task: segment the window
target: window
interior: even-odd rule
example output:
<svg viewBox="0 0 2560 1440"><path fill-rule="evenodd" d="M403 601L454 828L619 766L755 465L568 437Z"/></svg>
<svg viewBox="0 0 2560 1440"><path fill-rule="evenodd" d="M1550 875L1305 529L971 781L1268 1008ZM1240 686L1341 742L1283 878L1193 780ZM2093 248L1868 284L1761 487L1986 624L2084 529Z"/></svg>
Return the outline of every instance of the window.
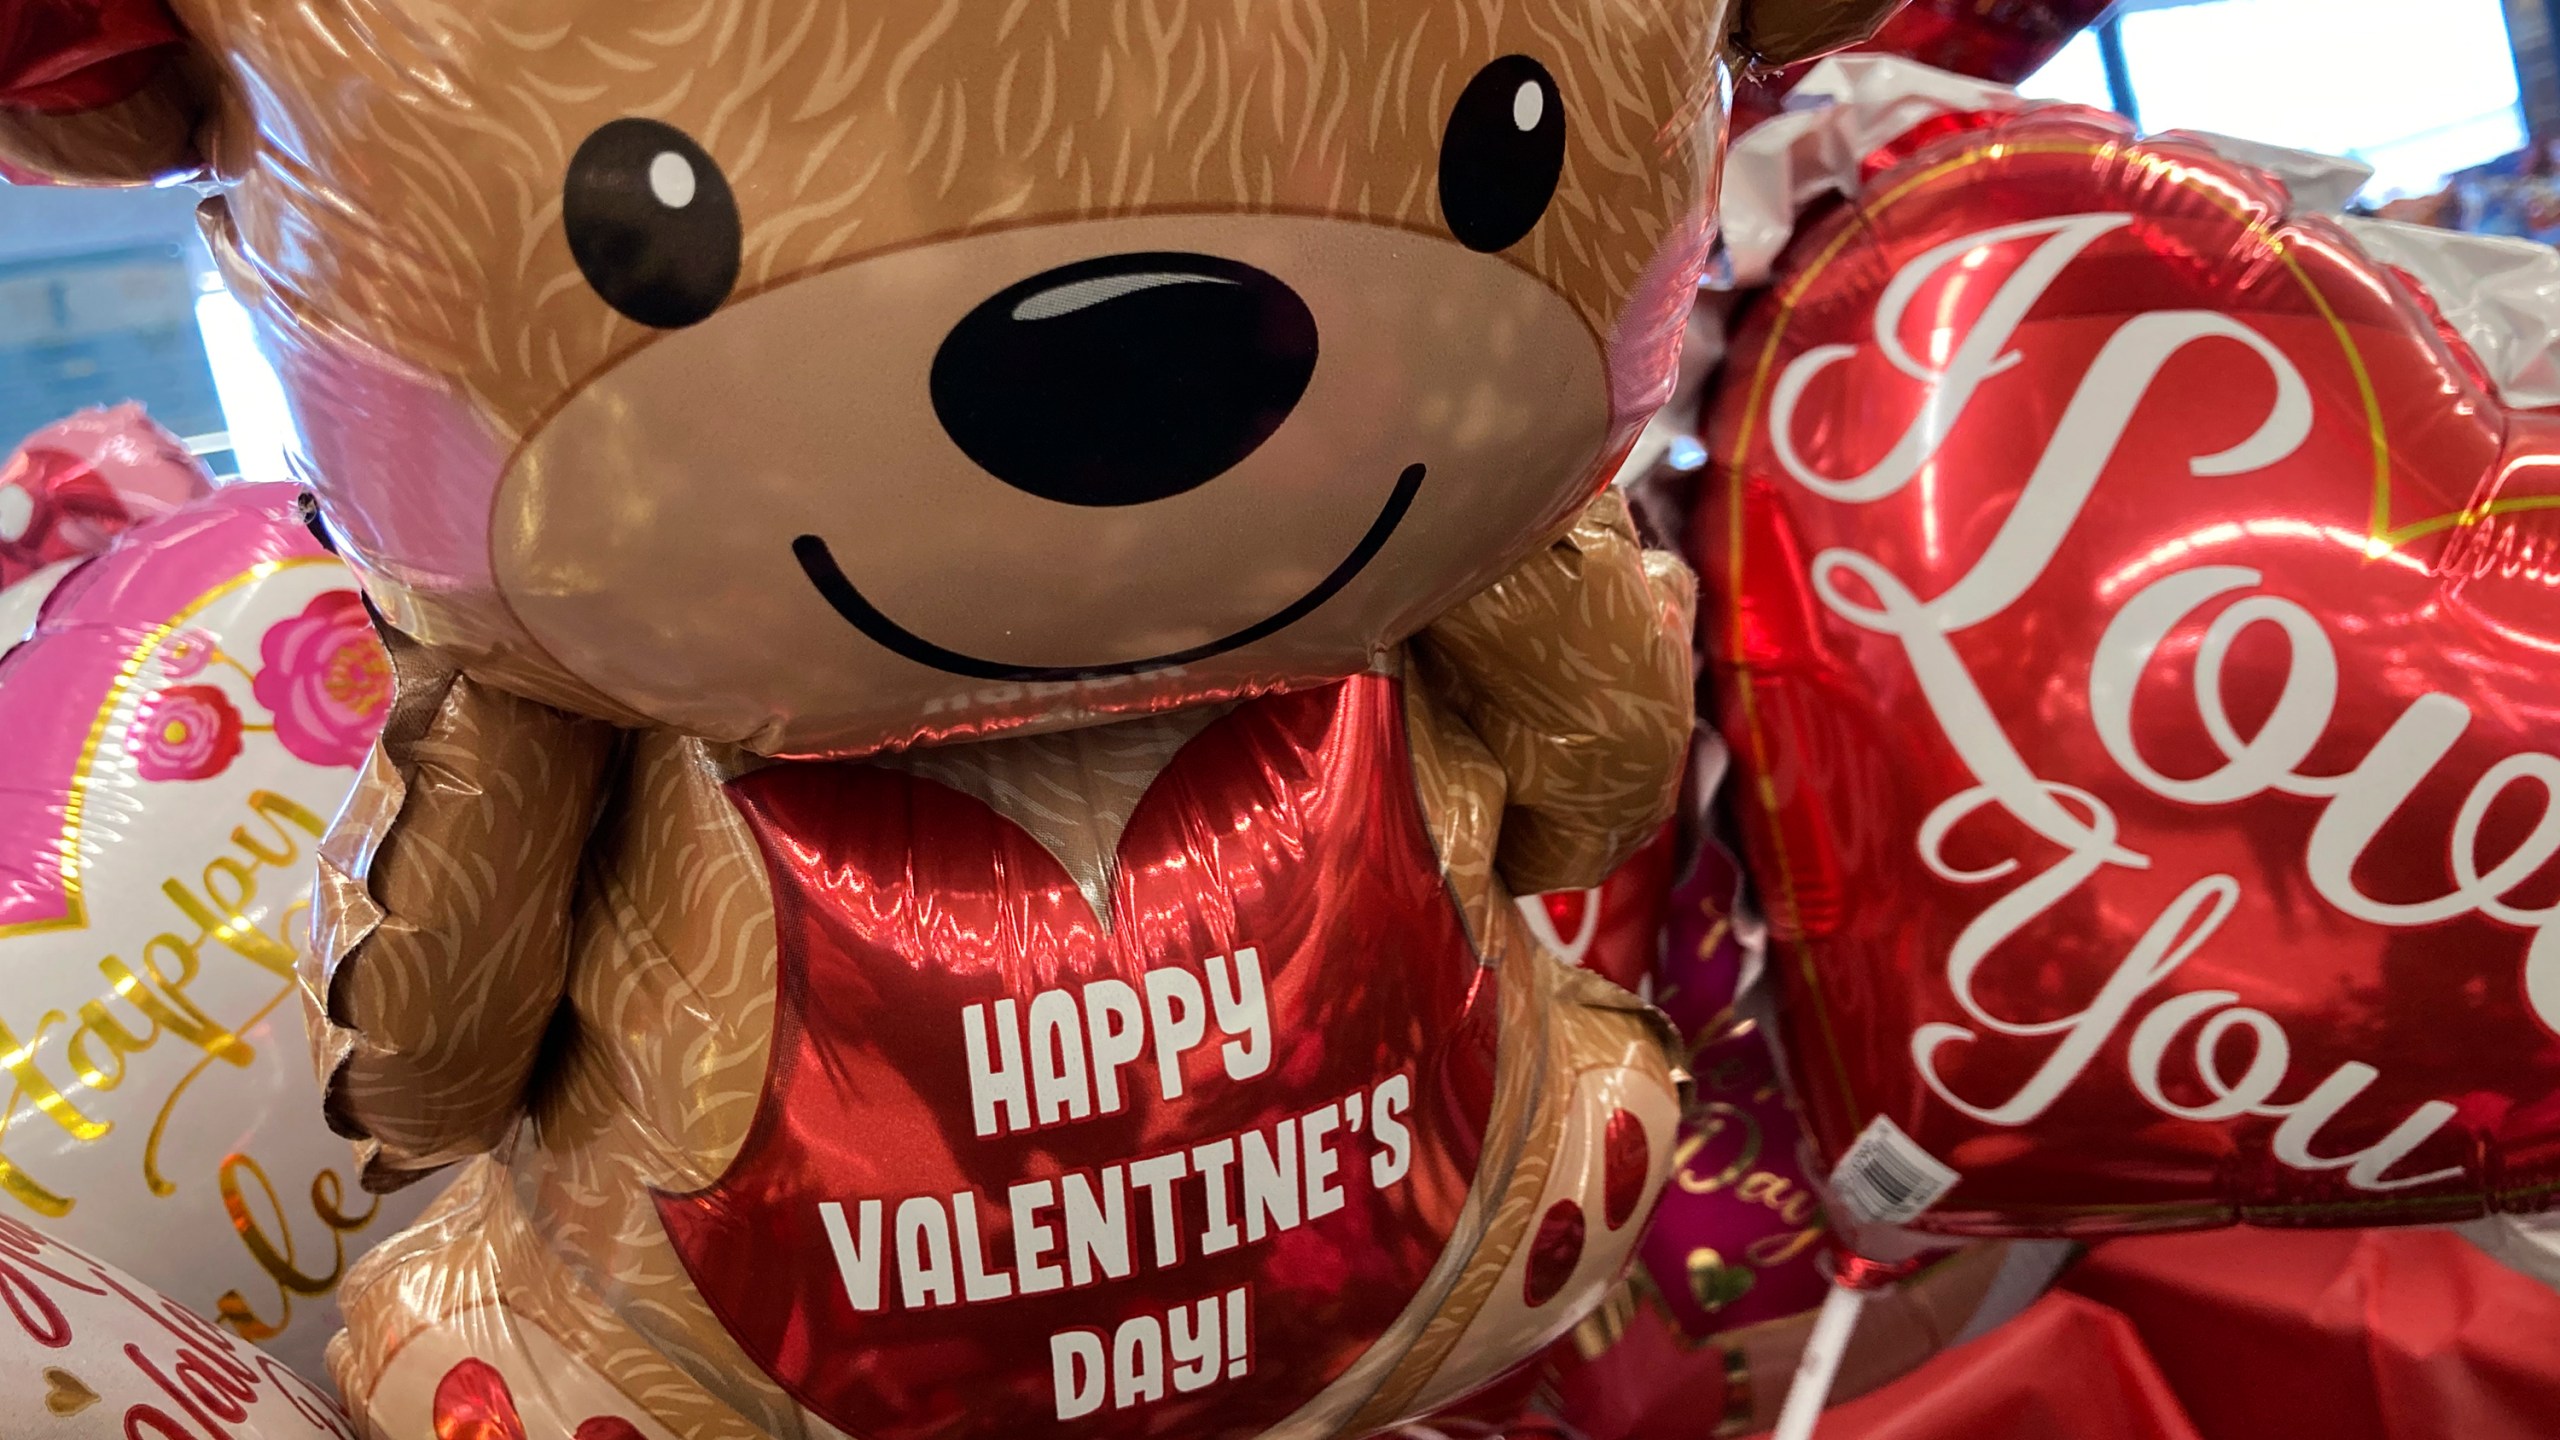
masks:
<svg viewBox="0 0 2560 1440"><path fill-rule="evenodd" d="M2260 0L2129 0L2116 21L2135 115L2146 130L2196 129L2355 158L2375 167L2369 198L2433 192L2452 172L2520 149L2526 141L2513 48L2499 0ZM2099 38L2093 30L2021 88L2033 96L2110 104Z"/></svg>
<svg viewBox="0 0 2560 1440"><path fill-rule="evenodd" d="M2115 105L2096 29L2083 31L2052 61L2017 88L2029 98L2065 101L2107 110Z"/></svg>
<svg viewBox="0 0 2560 1440"><path fill-rule="evenodd" d="M296 442L279 383L256 345L249 316L221 287L193 220L198 197L189 190L74 191L0 185L0 455L29 432L84 407L139 400L159 423L191 443L218 473L262 480L286 478L285 456Z"/></svg>

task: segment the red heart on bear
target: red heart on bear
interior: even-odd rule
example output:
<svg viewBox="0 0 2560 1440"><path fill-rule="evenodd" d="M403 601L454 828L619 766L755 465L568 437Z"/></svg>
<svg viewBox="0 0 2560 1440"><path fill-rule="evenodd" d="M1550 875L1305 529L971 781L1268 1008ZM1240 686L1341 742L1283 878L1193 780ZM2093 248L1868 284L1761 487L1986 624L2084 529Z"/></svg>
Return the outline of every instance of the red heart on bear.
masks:
<svg viewBox="0 0 2560 1440"><path fill-rule="evenodd" d="M433 1402L433 1421L436 1440L529 1440L507 1382L495 1368L476 1358L457 1363L440 1381ZM593 1417L578 1425L571 1440L644 1440L634 1424L617 1417Z"/></svg>
<svg viewBox="0 0 2560 1440"><path fill-rule="evenodd" d="M1156 777L1119 838L1108 926L1042 842L971 795L877 766L808 764L760 769L730 786L774 886L780 983L775 1052L751 1135L716 1184L657 1206L678 1256L733 1338L815 1415L874 1440L1260 1432L1298 1410L1389 1331L1430 1277L1465 1210L1493 1105L1500 987L1470 946L1417 806L1397 683L1366 677L1250 702L1201 730Z"/></svg>
<svg viewBox="0 0 2560 1440"><path fill-rule="evenodd" d="M2230 1222L2373 1224L2545 1207L2560 1183L2560 642L2559 422L2505 411L2408 285L2331 220L2293 215L2279 182L2193 143L2149 142L2075 112L2011 117L1922 147L1803 233L1742 335L1711 429L1720 478L1694 539L1714 599L1705 636L1741 764L1753 864L1774 916L1790 1058L1847 1208L1953 1233L2084 1232Z"/></svg>

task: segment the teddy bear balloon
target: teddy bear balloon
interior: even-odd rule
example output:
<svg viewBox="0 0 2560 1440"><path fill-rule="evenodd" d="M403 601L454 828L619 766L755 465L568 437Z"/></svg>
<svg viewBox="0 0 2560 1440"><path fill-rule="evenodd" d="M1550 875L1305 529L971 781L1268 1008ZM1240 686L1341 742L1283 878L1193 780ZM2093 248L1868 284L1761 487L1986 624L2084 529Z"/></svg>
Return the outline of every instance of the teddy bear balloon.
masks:
<svg viewBox="0 0 2560 1440"><path fill-rule="evenodd" d="M1672 1055L1640 1002L1537 951L1509 897L1595 883L1664 820L1691 723L1687 577L1595 492L1667 386L1707 235L1725 46L1778 61L1859 35L1877 0L624 0L36 0L0 31L0 149L17 168L83 182L207 174L206 231L233 284L263 317L301 421L322 514L381 615L402 692L382 745L327 847L308 991L330 1110L378 1189L464 1166L429 1218L350 1274L333 1374L373 1433L626 1437L1318 1436L1372 1431L1464 1395L1558 1335L1618 1275L1665 1165L1678 1109Z"/></svg>

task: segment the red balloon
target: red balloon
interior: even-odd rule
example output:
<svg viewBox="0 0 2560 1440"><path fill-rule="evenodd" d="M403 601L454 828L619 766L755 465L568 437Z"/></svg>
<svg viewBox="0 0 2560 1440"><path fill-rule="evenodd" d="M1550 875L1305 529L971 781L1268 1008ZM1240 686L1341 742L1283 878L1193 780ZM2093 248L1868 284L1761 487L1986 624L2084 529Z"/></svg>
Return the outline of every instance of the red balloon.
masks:
<svg viewBox="0 0 2560 1440"><path fill-rule="evenodd" d="M2507 412L2410 287L2328 219L2291 214L2281 185L2192 143L2151 142L2076 110L2023 115L1922 147L1803 235L1742 335L1710 431L1720 471L1694 532L1756 876L1772 915L1787 1048L1821 1155L1848 1210L1952 1234L2090 1233L2248 1222L2311 1225L2421 1222L2548 1206L2560 1186L2560 736L2559 417Z"/></svg>
<svg viewBox="0 0 2560 1440"><path fill-rule="evenodd" d="M1420 900L1441 884L1405 770L1387 758L1403 724L1392 684L1363 680L1267 700L1179 752L1166 795L1213 795L1233 814L1280 786L1290 815L1363 837L1309 887L1270 883L1265 848L1233 842L1199 859L1198 803L1141 805L1121 838L1117 914L1178 915L1209 873L1234 923L1259 940L1203 964L1204 986L1151 988L1152 1020L1127 982L1175 931L1151 924L1097 930L1087 901L1040 842L960 792L881 768L765 769L733 788L777 886L794 895L777 939L784 977L774 1065L753 1135L717 1184L656 1202L673 1247L743 1350L816 1412L879 1437L1010 1435L1105 1412L1106 1355L1123 1325L1166 1314L1203 1347L1153 1421L1172 1433L1255 1432L1284 1418L1388 1332L1464 1220L1495 1097L1498 992L1475 963L1457 911ZM1011 1298L1001 1324L969 1309L883 1305L879 1285L848 1314L856 1350L828 1337L852 1284L835 1265L768 1267L821 1208L844 1194L947 1197L970 1298ZM1195 1089L1120 1079L1106 1057L1090 1117L1043 1092L1037 1117L1020 1077L1007 1098L980 1076L992 1062L1019 1077L1084 1047L1046 1038L1063 1014L1102 1037L1109 1019L1082 1019L1119 1008L1131 1057L1148 1034L1179 1035L1180 1016L1267 1016L1259 1036L1240 1017L1223 1053L1231 1078L1273 1077L1275 1086ZM1174 1209L1172 1179L1189 1173L1189 1140L1231 1149L1240 1176L1271 1175L1304 1156L1317 1229L1263 1207ZM1045 1166L1060 1171L1055 1205L1158 1223L1154 1266L1073 1256L1064 1229L1032 1224ZM1399 961L1346 976L1321 962L1355 916ZM914 1212L873 1201L842 1205L846 1233L871 1252ZM937 1008L981 1018L977 1051L938 1042L914 1018ZM1002 948L1027 926L1055 939L1040 969L1017 966ZM1007 983L1036 993L1024 1008L978 998ZM1584 1251L1578 1212L1560 1266L1571 1277ZM1533 1250L1527 1305L1553 1300ZM1248 1178L1245 1194L1277 1197L1277 1186ZM1382 1055L1412 1066L1378 1081ZM1125 1151L1127 1176L1093 1158ZM1401 930L1373 917L1428 916ZM1089 1286L1118 1276L1107 1303ZM1073 1145L1055 1126L1084 1120Z"/></svg>
<svg viewBox="0 0 2560 1440"><path fill-rule="evenodd" d="M0 107L55 113L99 108L125 99L143 86L181 38L163 0L14 0L0 11Z"/></svg>
<svg viewBox="0 0 2560 1440"><path fill-rule="evenodd" d="M131 525L166 514L212 490L212 478L179 440L150 420L138 403L83 411L34 433L0 464L0 589L14 585L46 567L95 553Z"/></svg>

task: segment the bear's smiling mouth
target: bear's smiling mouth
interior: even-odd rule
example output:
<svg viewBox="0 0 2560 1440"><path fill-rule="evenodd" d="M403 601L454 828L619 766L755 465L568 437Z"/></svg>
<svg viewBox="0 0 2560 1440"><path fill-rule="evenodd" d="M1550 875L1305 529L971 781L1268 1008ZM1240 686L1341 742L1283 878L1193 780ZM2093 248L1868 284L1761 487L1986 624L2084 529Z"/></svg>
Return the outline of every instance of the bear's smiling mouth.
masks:
<svg viewBox="0 0 2560 1440"><path fill-rule="evenodd" d="M1418 463L1406 467L1370 529L1336 568L1297 601L1253 625L1196 647L1136 661L1090 666L1022 666L984 659L937 646L899 625L868 600L844 573L822 537L807 533L791 542L795 557L817 591L836 612L874 643L919 665L974 679L1018 683L1078 681L1130 675L1189 664L1247 646L1290 626L1325 604L1371 563L1406 516L1428 471Z"/></svg>

